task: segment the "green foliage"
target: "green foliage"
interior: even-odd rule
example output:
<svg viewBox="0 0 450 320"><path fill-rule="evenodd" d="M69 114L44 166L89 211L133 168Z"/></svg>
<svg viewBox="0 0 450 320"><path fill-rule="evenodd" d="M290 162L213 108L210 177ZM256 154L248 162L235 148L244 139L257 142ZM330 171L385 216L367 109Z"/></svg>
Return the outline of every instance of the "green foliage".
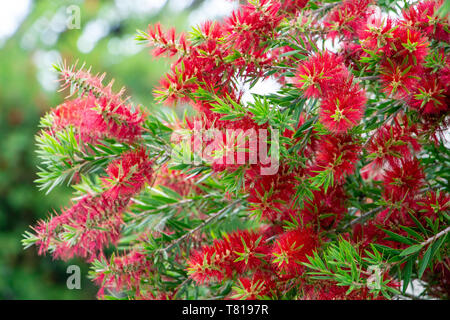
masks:
<svg viewBox="0 0 450 320"><path fill-rule="evenodd" d="M439 9L437 13L439 16L443 18L447 16L450 12L450 2L449 0L445 0L441 7Z"/></svg>
<svg viewBox="0 0 450 320"><path fill-rule="evenodd" d="M2 245L0 256L0 299L92 299L95 295L95 287L84 275L88 272L84 262L77 260L66 262L55 261L50 257L38 257L34 250L23 251L20 242L21 235L33 221L46 217L52 209L66 205L69 199L68 188L56 188L47 196L37 190L34 180L43 178L37 176L34 140L40 117L51 107L58 105L68 92L58 93L51 70L51 63L56 63L59 58L71 64L78 58L88 65L95 65L97 70L103 70L118 79L116 86L131 88L135 103L144 105L146 110L155 109L149 89L155 85L166 68L166 64L150 59L144 47L137 49L127 41L132 39L136 29L143 28L153 21L172 21L180 29L185 28L188 13L201 5L204 1L195 1L188 9L172 13L167 5L159 11L122 13L114 1L67 1L40 0L31 2L31 10L12 37L0 40L0 122L0 168L0 241ZM81 51L82 36L88 24L100 21L106 28L106 34L95 43L91 51ZM68 263L80 265L82 270L82 290L67 290L66 285ZM74 4L79 5L81 10L81 28L72 30L60 27L66 20L66 7ZM63 168L64 162L59 163L55 154L53 165ZM55 182L50 169L48 188ZM68 183L71 174L57 184ZM86 165L86 172L92 172L93 166ZM98 153L106 154L95 146Z"/></svg>
<svg viewBox="0 0 450 320"><path fill-rule="evenodd" d="M312 257L309 257L309 263L303 264L311 270L307 273L314 279L323 280L330 280L341 286L349 286L347 293L348 294L355 290L363 288L369 288L371 292L377 297L380 293L388 299L399 292L392 286L391 279L384 280L383 274L389 271L385 269L387 266L382 254L374 248L370 251L364 249L364 254L360 253L354 245L342 238L338 243L330 243L327 247L321 254L314 252ZM374 275L375 279L370 278Z"/></svg>
<svg viewBox="0 0 450 320"><path fill-rule="evenodd" d="M373 246L388 256L388 261L395 266L396 271L403 282L402 291L404 294L408 286L413 278L421 279L426 269L432 269L434 264L449 255L449 244L448 235L450 231L450 227L448 227L449 218L448 214L444 212L441 219L433 221L426 219L426 224L422 223L412 214L409 215L415 223L415 227L399 226L407 235L401 235L388 230L382 230L389 236L385 239L408 245L408 247L402 250L390 248L382 245L376 244Z"/></svg>
<svg viewBox="0 0 450 320"><path fill-rule="evenodd" d="M43 166L38 168L41 170L37 173L40 178L36 180L41 190L47 190L48 194L53 188L66 182L70 184L73 179L75 174L90 174L97 173L103 169L110 161L119 157L121 153L129 149L129 146L125 144L118 144L113 141L103 141L101 145L99 144L95 146L91 145L88 146L89 150L82 150L75 137L73 128L70 127L65 130L58 131L55 136L43 131L36 137L38 149L37 152Z"/></svg>
<svg viewBox="0 0 450 320"><path fill-rule="evenodd" d="M176 115L162 110L147 117L141 142L156 159L156 170L163 166L183 171L185 182L192 184L191 192L177 192L177 186L172 187L150 183L142 193L131 199L131 208L123 214L126 224L117 251L112 253L110 261L98 260L93 263L90 275L94 279L100 272L114 273L114 259L118 254L143 245L144 252L154 268L154 276L141 281L149 283L163 292L176 291L176 298L196 299L200 297L223 298L233 289L245 297L242 281L233 287L230 281L207 287L196 286L191 280L185 264L178 258L187 256L196 239L216 239L232 230L254 228L260 221L249 219L245 193L249 182L245 180L245 167L215 175L208 164L195 161L198 155L188 148L187 155L193 164L187 164L180 158L186 143L170 143L172 131L165 123L176 123ZM349 288L346 294L369 287L371 293L389 298L399 293L388 276L397 273L405 291L412 279L420 279L435 263L448 255L448 214L444 213L436 220L425 219L425 225L411 215L416 227L400 226L405 235L386 230L386 240L409 246L401 250L379 245L363 252L349 242L340 238L327 244L324 250L314 253L305 264L312 279L327 280ZM222 99L203 89L183 94L197 100L213 102L213 111L222 115L221 120L236 121L250 119L280 133L280 152L283 161L296 168L305 167L308 160L299 151L305 149L314 134L319 137L331 133L318 121L318 100L305 98L299 90L289 83L276 93L263 96L254 94L252 102L241 103L228 96ZM110 162L129 149L136 147L105 139L94 145L80 146L75 136L73 127L53 134L44 131L37 136L38 154L42 164L36 182L48 193L60 185L73 183L75 174L79 174L79 182L73 185L76 194L100 192L102 187L98 176ZM300 16L294 27L305 36L296 37L288 32L293 26L283 21L279 37L267 36L268 45L273 48L289 47L294 50L282 54L283 62L267 71L265 76L278 76L293 77L295 69L293 65L306 58L311 52L320 50L313 39L320 31L310 21L304 22ZM140 67L148 62L133 56L135 74L129 64L106 59L101 54L110 44L100 40L97 51L87 55L88 63L115 70L136 93L137 102L144 102L144 110L154 109L153 102L148 96L147 72ZM400 110L412 115L401 102L386 98L375 83L368 88L371 97L366 112L366 121L351 130L351 134L365 138L374 130L393 119ZM378 198L381 192L370 183L365 183L359 173L345 181L353 202L349 212L353 215L358 211L375 214L388 203L375 202L369 205L364 199ZM448 151L442 144L426 146L428 154L422 153L430 187L448 189ZM326 192L334 185L334 171L326 167L297 182L294 206L301 206L314 196L312 191L322 189ZM56 71L65 76L69 96L90 93L102 94L84 79L78 79L73 71L60 64L55 66ZM363 82L372 80L368 74L377 69L381 57L374 52L366 51L369 56L356 63L367 64L356 76ZM339 1L326 1L325 5L312 1L308 5L323 14L335 6ZM70 244L77 239L76 229L63 224L63 238ZM194 28L190 36L192 42L198 44L205 40L200 29ZM227 62L249 58L244 54L234 51L224 58ZM398 1L378 1L385 9L399 11ZM38 240L28 231L21 242L26 248ZM108 299L120 299L134 296L134 291L112 294ZM443 64L438 57L432 57L427 62L430 69ZM245 81L252 88L260 79L259 75L249 76ZM248 261L248 249L244 241L244 250L235 261ZM48 115L42 119L41 128L51 127L52 117ZM294 220L283 225L288 230L299 228L299 221ZM141 30L135 38L139 41L146 41L149 35ZM157 91L161 101L167 100L172 92ZM342 227L345 231L354 222L364 220L365 214ZM67 47L74 50L75 37L69 39ZM284 255L276 255L274 262L283 263ZM330 230L330 239L337 239L336 230ZM374 270L378 272L375 284L371 282ZM174 72L181 82L182 75L179 69ZM105 38L118 40L116 35L110 34ZM292 289L285 297L295 296ZM365 164L363 159L358 165L358 170ZM260 284L255 282L253 289L257 290ZM195 82L194 77L183 82ZM258 0L250 2L260 5ZM271 191L262 197L270 196Z"/></svg>

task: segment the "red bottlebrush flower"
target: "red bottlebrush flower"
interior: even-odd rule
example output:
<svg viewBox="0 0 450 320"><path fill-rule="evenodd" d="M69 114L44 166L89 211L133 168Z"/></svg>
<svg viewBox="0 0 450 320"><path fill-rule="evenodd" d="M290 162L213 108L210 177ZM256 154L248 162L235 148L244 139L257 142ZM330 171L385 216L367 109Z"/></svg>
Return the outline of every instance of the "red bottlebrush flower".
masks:
<svg viewBox="0 0 450 320"><path fill-rule="evenodd" d="M153 269L151 263L147 259L145 253L137 250L133 250L125 254L111 258L110 262L104 261L103 263L107 264L106 272L100 271L93 280L100 285L100 289L98 295L101 299L104 295L104 290L108 289L120 292L122 289L131 290L136 290L136 295L140 296L141 281L150 278Z"/></svg>
<svg viewBox="0 0 450 320"><path fill-rule="evenodd" d="M301 10L307 5L308 1L309 0L285 0L282 4L282 8L287 12L292 13L296 13L296 12Z"/></svg>
<svg viewBox="0 0 450 320"><path fill-rule="evenodd" d="M57 130L64 128L70 125L74 128L79 135L81 140L92 143L102 138L111 138L126 142L131 142L140 137L142 131L143 115L138 111L132 111L130 106L122 104L116 104L115 102L107 100L107 97L95 98L92 94L87 97L67 101L53 110L54 122L54 129Z"/></svg>
<svg viewBox="0 0 450 320"><path fill-rule="evenodd" d="M286 166L281 166L276 174L270 175L260 175L259 168L247 171L246 180L253 182L249 188L249 194L248 201L251 205L253 210L260 213L262 217L274 222L276 221L291 220L290 214L287 213L295 194L295 187L297 183L296 177L299 173L291 170Z"/></svg>
<svg viewBox="0 0 450 320"><path fill-rule="evenodd" d="M450 33L447 31L449 26L448 22L445 17L438 17L437 11L444 1L442 0L431 0L417 3L415 6L411 6L403 11L402 14L406 24L418 29L429 37L444 42L450 42Z"/></svg>
<svg viewBox="0 0 450 320"><path fill-rule="evenodd" d="M446 256L448 257L443 257L442 261L437 261L434 263L433 268L425 269L423 280L430 284L432 286L432 290L430 290L430 295L435 297L439 299L446 300L450 295L450 270L448 267L450 263L450 257Z"/></svg>
<svg viewBox="0 0 450 320"><path fill-rule="evenodd" d="M397 249L401 247L402 244L394 241L386 240L386 233L380 228L377 225L373 220L369 220L363 224L358 224L354 225L352 234L353 242L362 250L371 248L371 243L375 243Z"/></svg>
<svg viewBox="0 0 450 320"><path fill-rule="evenodd" d="M154 46L153 53L154 56L157 57L161 55L166 54L170 57L175 55L179 53L186 54L188 51L189 45L186 39L186 34L182 33L177 41L174 28L169 29L166 35L162 30L160 23L156 23L153 27L149 25L148 29L148 33L145 37L149 42L149 46Z"/></svg>
<svg viewBox="0 0 450 320"><path fill-rule="evenodd" d="M445 55L443 51L440 51L440 55L442 60L444 61L444 65L443 68L438 71L438 76L441 83L445 85L446 89L446 92L447 100L449 96L450 98L450 55Z"/></svg>
<svg viewBox="0 0 450 320"><path fill-rule="evenodd" d="M307 255L311 255L313 251L318 245L317 235L310 229L302 229L304 230L296 229L298 230L289 231L281 235L275 242L271 253L273 257L272 261L279 273L293 276L303 274L304 267L300 262L308 262Z"/></svg>
<svg viewBox="0 0 450 320"><path fill-rule="evenodd" d="M74 100L69 100L58 106L52 110L53 120L53 129L58 130L63 129L69 126L74 126L72 127L77 128L81 135L89 133L85 129L85 124L93 123L92 117L93 119L96 115L90 107L86 100L78 98ZM85 141L87 140L83 139Z"/></svg>
<svg viewBox="0 0 450 320"><path fill-rule="evenodd" d="M106 168L107 177L102 178L103 185L108 189L104 195L113 199L126 199L140 192L146 183L150 183L153 175L153 171L152 167L153 161L149 159L144 149L140 149L135 151L131 151L122 155L120 159L114 161Z"/></svg>
<svg viewBox="0 0 450 320"><path fill-rule="evenodd" d="M154 92L155 98L158 100L165 101L168 105L174 104L179 101L181 102L185 102L189 101L189 94L197 89L199 87L195 82L195 77L193 73L193 67L190 62L186 59L171 66L171 72L167 73L165 77L160 80L160 85Z"/></svg>
<svg viewBox="0 0 450 320"><path fill-rule="evenodd" d="M203 247L192 254L188 262L188 271L191 278L196 282L201 284L205 282L218 281L231 277L234 272L241 273L246 271L255 269L261 265L261 260L265 257L268 252L269 248L265 243L265 236L251 231L236 231L230 234L226 235L223 239L214 241L213 245Z"/></svg>
<svg viewBox="0 0 450 320"><path fill-rule="evenodd" d="M392 45L394 38L394 31L396 27L393 26L393 22L390 18L384 19L376 16L374 17L369 17L366 26L359 33L359 37L361 44L362 48L372 51L375 53L381 53L385 56L390 57L392 54Z"/></svg>
<svg viewBox="0 0 450 320"><path fill-rule="evenodd" d="M400 65L393 61L387 58L387 61L382 64L380 72L381 73L380 77L383 87L382 91L389 95L394 96L399 99L407 97L415 87L417 83L419 78L417 72L418 72L417 68L413 67L412 65L408 65L404 64Z"/></svg>
<svg viewBox="0 0 450 320"><path fill-rule="evenodd" d="M335 186L337 187L329 188L326 193L322 190L313 191L313 197L304 202L304 207L299 214L299 218L304 225L312 225L312 226L327 230L331 228L335 228L347 212L348 210L346 206L347 197L342 186Z"/></svg>
<svg viewBox="0 0 450 320"><path fill-rule="evenodd" d="M361 59L365 54L365 53L361 45L353 42L351 41L343 41L342 44L342 48L341 53L340 53L344 60L344 64L349 68L355 69L358 70L359 68L359 62Z"/></svg>
<svg viewBox="0 0 450 320"><path fill-rule="evenodd" d="M407 233L397 227L400 225L414 227L415 225L414 220L410 217L409 213L415 206L415 200L411 197L404 197L406 198L394 204L390 205L385 209L378 213L374 219L374 223L386 229L392 230L397 232L402 235L407 236ZM408 245L401 243L396 247L405 249Z"/></svg>
<svg viewBox="0 0 450 320"><path fill-rule="evenodd" d="M433 221L439 218L439 216L446 212L448 212L450 208L450 194L443 192L428 191L422 198L417 201L418 209L418 218L423 219L426 217L430 218Z"/></svg>
<svg viewBox="0 0 450 320"><path fill-rule="evenodd" d="M382 181L384 172L384 168L377 165L375 161L373 161L363 167L360 171L361 177L365 180L372 179L370 180L378 181Z"/></svg>
<svg viewBox="0 0 450 320"><path fill-rule="evenodd" d="M227 92L229 95L233 88L229 82L234 73L237 66L237 62L229 63L225 61L231 52L225 48L220 39L210 39L196 47L190 55L182 60L186 66L186 71L189 75L193 75L199 84L200 83L209 90L213 90L216 88L225 95ZM211 31L212 34L217 33L212 31ZM205 37L211 35L206 34ZM215 92L220 96L219 92Z"/></svg>
<svg viewBox="0 0 450 320"><path fill-rule="evenodd" d="M335 39L340 34L349 39L355 35L364 23L367 18L372 12L369 7L373 0L346 0L336 7L326 16L324 24L329 30L328 37Z"/></svg>
<svg viewBox="0 0 450 320"><path fill-rule="evenodd" d="M358 156L361 148L360 144L355 141L351 135L341 134L336 136L328 135L324 135L317 143L317 149L315 165L311 169L312 172L320 172L326 170L330 170L333 174L334 180L338 182L342 181L346 175L352 174L355 168L355 165L358 160Z"/></svg>
<svg viewBox="0 0 450 320"><path fill-rule="evenodd" d="M125 89L123 88L117 93L113 93L112 88L115 80L111 80L108 85L104 86L103 83L106 73L94 75L91 74L90 68L86 70L84 69L84 65L78 69L76 64L69 68L65 63L63 65L56 67L60 74L61 87L60 91L70 88L70 96L74 95L77 91L81 96L88 95L92 95L99 98L102 97L113 104L118 105L125 104L127 99L122 99Z"/></svg>
<svg viewBox="0 0 450 320"><path fill-rule="evenodd" d="M256 164L258 161L258 155L257 155L259 140L258 141L257 131L231 130L226 130L226 132L217 132L217 134L213 141L208 146L208 150L205 152L206 160L212 162L212 168L216 171L233 170L242 165L249 164ZM206 152L210 150L212 152Z"/></svg>
<svg viewBox="0 0 450 320"><path fill-rule="evenodd" d="M226 263L231 252L228 247L223 249L219 252L215 251L219 248L215 246L209 247L205 246L198 250L193 252L190 257L188 263L188 272L190 277L199 284L215 281L222 281L230 272L229 268L227 269L223 269L224 264Z"/></svg>
<svg viewBox="0 0 450 320"><path fill-rule="evenodd" d="M348 286L339 286L333 282L324 280L313 284L307 284L302 286L302 291L303 293L302 300L383 300L387 299L383 296L379 295L376 297L370 293L368 288L360 288L352 291L351 293L347 294Z"/></svg>
<svg viewBox="0 0 450 320"><path fill-rule="evenodd" d="M422 118L421 131L424 137L429 137L432 143L433 143L437 146L444 141L445 144L447 134L450 127L450 119L440 116L430 116Z"/></svg>
<svg viewBox="0 0 450 320"><path fill-rule="evenodd" d="M257 2L241 6L240 10L234 11L224 24L224 28L227 35L227 39L228 43L233 43L236 48L242 52L247 52L255 48L257 49L266 37L270 37L273 33L275 29L283 18L279 13L281 5L278 1L264 0L260 0Z"/></svg>
<svg viewBox="0 0 450 320"><path fill-rule="evenodd" d="M266 243L266 237L262 234L250 231L239 231L226 235L226 241L229 242L232 251L233 267L238 273L242 273L248 270L256 270L261 264L263 259L265 259L269 251L269 247Z"/></svg>
<svg viewBox="0 0 450 320"><path fill-rule="evenodd" d="M220 23L210 21L206 21L201 25L200 30L203 38L208 41L220 39L223 35L223 27Z"/></svg>
<svg viewBox="0 0 450 320"><path fill-rule="evenodd" d="M263 299L266 297L271 297L272 293L275 289L275 283L271 279L269 274L261 272L257 272L250 277L240 277L237 281L237 285L234 290L232 297L233 299L246 300L252 300Z"/></svg>
<svg viewBox="0 0 450 320"><path fill-rule="evenodd" d="M95 110L101 116L96 118L96 123L95 123L97 130L103 132L105 136L113 137L121 141L131 142L136 140L141 134L142 130L143 116L139 111L132 111L129 106L122 104L115 104L107 100L106 96L97 100Z"/></svg>
<svg viewBox="0 0 450 320"><path fill-rule="evenodd" d="M348 78L349 74L347 70L343 64L343 60L335 54L325 51L326 52L316 54L301 62L297 69L294 80L294 84L303 91L306 97L310 97L319 98L326 95L332 87Z"/></svg>
<svg viewBox="0 0 450 320"><path fill-rule="evenodd" d="M426 77L419 82L416 87L412 94L412 98L410 103L411 107L418 110L421 114L426 115L438 115L447 112L449 109L447 98L445 92L446 91L444 86L441 82L436 76L432 75Z"/></svg>
<svg viewBox="0 0 450 320"><path fill-rule="evenodd" d="M344 133L359 123L362 118L364 111L364 107L367 100L365 95L365 91L361 90L357 84L355 85L352 84L352 79L350 78L349 80L341 85L337 85L326 98L323 99L320 110L320 120L322 124L324 124L327 129L335 133Z"/></svg>
<svg viewBox="0 0 450 320"><path fill-rule="evenodd" d="M424 174L419 161L414 158L405 158L397 162L390 163L390 168L385 171L384 180L383 182L385 189L384 197L393 202L403 201L407 197L414 197L417 192L423 185Z"/></svg>
<svg viewBox="0 0 450 320"><path fill-rule="evenodd" d="M120 234L120 229L123 223L121 215L127 203L126 201L116 200L112 200L102 195L97 196L85 196L70 208L64 211L59 215L52 217L48 222L42 221L34 228L39 239L37 243L39 250L39 255L49 250L55 258L60 258L66 260L76 256L85 258L90 262L103 254L103 248L109 244L118 242Z"/></svg>
<svg viewBox="0 0 450 320"><path fill-rule="evenodd" d="M394 119L394 123L392 125L386 124L379 128L371 138L367 146L368 156L373 162L376 168L381 168L385 162L390 163L401 161L400 159L412 156L411 147L413 151L419 151L421 147L414 135L417 135L417 129L415 125L409 123L405 116L403 123L400 123L398 119Z"/></svg>
<svg viewBox="0 0 450 320"><path fill-rule="evenodd" d="M395 57L398 61L402 61L406 58L408 59L408 63L414 65L421 65L424 61L425 57L429 51L429 43L427 38L422 35L419 31L409 28L405 26L400 26L395 29L393 33L394 37Z"/></svg>

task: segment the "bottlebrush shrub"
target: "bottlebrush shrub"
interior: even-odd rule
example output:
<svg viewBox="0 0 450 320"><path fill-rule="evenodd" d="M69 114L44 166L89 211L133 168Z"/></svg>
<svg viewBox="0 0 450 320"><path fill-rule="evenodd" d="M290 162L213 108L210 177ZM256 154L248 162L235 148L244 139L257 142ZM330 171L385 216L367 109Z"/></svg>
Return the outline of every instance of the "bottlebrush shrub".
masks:
<svg viewBox="0 0 450 320"><path fill-rule="evenodd" d="M412 294L447 299L450 293L449 224L449 144L450 52L448 16L442 15L442 0L421 2L356 0L334 1L253 0L241 5L224 21L208 21L181 35L156 23L138 34L137 40L150 46L155 57L171 57L172 65L154 92L157 100L166 106L191 106L196 114L179 118L167 107L151 112L124 96L124 89L115 94L112 84L104 85L104 76L94 75L87 68L60 64L55 67L60 76L62 89L70 92L65 102L49 112L42 120L37 139L40 168L38 183L47 192L65 183L75 188L72 203L25 233L24 246L36 245L40 254L49 253L55 258L68 259L78 256L93 264L90 276L99 285L99 298L162 299L389 299L404 294L412 281L420 281L424 290ZM269 78L280 85L276 92L255 95L250 89Z"/></svg>

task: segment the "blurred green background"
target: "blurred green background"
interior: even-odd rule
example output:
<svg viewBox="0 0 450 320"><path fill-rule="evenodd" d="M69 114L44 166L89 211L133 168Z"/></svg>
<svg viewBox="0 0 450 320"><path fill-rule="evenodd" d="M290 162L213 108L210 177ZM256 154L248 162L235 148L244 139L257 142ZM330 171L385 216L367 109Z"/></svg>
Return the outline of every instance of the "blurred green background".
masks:
<svg viewBox="0 0 450 320"><path fill-rule="evenodd" d="M78 60L91 66L94 73L107 72L107 79L116 78L115 90L125 86L134 101L150 109L154 106L152 90L169 66L169 60L155 60L149 53L148 49L134 41L137 29L146 29L149 23L161 22L165 26L175 26L179 32L208 19L214 19L227 14L236 4L226 0L68 0L0 0L0 299L94 299L97 290L87 277L88 265L79 260L65 262L52 260L49 256L38 256L35 246L24 251L20 241L25 231L38 220L67 204L70 196L69 190L59 189L46 196L35 186L37 159L35 155L34 136L38 130L39 119L48 109L61 103L64 97L58 90L56 76L50 65L64 59L70 64ZM69 290L66 286L66 268L72 264L80 265L82 272L81 290ZM67 28L77 22L73 14L80 10L80 29Z"/></svg>

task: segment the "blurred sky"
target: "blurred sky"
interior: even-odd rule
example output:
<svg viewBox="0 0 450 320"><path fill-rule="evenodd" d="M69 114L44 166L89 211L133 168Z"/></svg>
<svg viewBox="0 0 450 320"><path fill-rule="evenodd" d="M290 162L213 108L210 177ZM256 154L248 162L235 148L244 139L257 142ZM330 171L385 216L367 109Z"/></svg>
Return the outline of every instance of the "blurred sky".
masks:
<svg viewBox="0 0 450 320"><path fill-rule="evenodd" d="M6 39L13 35L26 16L29 12L31 7L31 0L16 0L12 1L6 0L1 0L0 3L0 47Z"/></svg>
<svg viewBox="0 0 450 320"><path fill-rule="evenodd" d="M33 0L0 0L0 49L6 40L13 35L32 8ZM123 17L138 14L151 14L152 11L157 12L168 2L172 11L181 11L190 5L193 0L114 0L117 10L115 14L119 14ZM224 17L237 7L237 2L225 0L207 0L198 9L191 12L188 19L189 25L198 25L205 21ZM85 24L82 35L78 38L78 49L83 53L89 53L101 39L107 35L109 22L114 19L114 14L109 14L109 19L98 19ZM44 90L53 91L57 90L56 75L50 68L52 64L60 60L59 52L53 51L36 51L34 58L35 65L41 70L38 75L39 81ZM261 94L275 91L279 86L275 80L271 78L259 83L249 91L248 86L244 86L245 93L243 97L244 102L254 100L249 92ZM64 10L51 21L51 30L47 33L46 41L56 42L58 34L64 30L64 24L66 18ZM131 39L125 44L111 42L108 50L113 51L126 51L125 54L135 54L144 48ZM22 40L23 46L29 45L31 39L27 38L27 42Z"/></svg>
<svg viewBox="0 0 450 320"><path fill-rule="evenodd" d="M0 0L0 47L7 38L13 35L31 9L32 4L32 0ZM157 11L169 1L170 8L175 11L181 11L191 4L194 0L114 0L118 8L124 13L138 13L136 12L148 13L152 11ZM192 12L189 18L189 23L195 25L200 23L205 20L223 16L227 14L236 7L236 3L222 0L211 0L204 3L199 9Z"/></svg>

